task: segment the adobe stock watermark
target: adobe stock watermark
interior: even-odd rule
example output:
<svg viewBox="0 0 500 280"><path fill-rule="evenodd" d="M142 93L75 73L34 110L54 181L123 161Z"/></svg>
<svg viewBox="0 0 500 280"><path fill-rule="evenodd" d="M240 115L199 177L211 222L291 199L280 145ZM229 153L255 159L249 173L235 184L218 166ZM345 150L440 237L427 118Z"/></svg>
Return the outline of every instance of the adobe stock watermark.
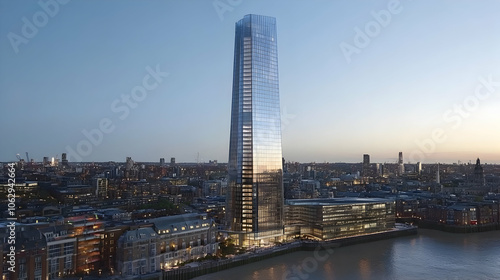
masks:
<svg viewBox="0 0 500 280"><path fill-rule="evenodd" d="M491 73L487 78L481 77L478 78L478 83L474 90L474 93L465 97L461 103L457 104L453 104L452 108L445 111L442 116L445 123L452 124L451 129L456 130L463 122L468 117L479 108L480 103L490 98L495 92L500 96L500 91L496 89L500 87L500 82L494 81ZM423 162L427 155L434 153L437 145L445 142L448 138L445 128L439 127L431 132L430 137L420 140L418 139L414 141L418 148L412 151L409 157L411 162Z"/></svg>
<svg viewBox="0 0 500 280"><path fill-rule="evenodd" d="M334 250L328 247L322 245L315 248L312 258L311 256L303 259L299 265L292 265L291 270L287 270L283 275L282 280L300 280L309 279L309 274L313 273L318 269L320 264L326 261L334 252Z"/></svg>
<svg viewBox="0 0 500 280"><path fill-rule="evenodd" d="M150 92L154 90L163 82L164 78L168 77L169 73L161 71L158 64L155 69L149 66L145 68L148 73L143 78L141 84L136 86L131 89L130 94L122 94L120 98L115 99L110 105L110 108L113 113L118 114L118 119L125 120L130 114L131 109L137 108L140 102L144 101ZM68 145L66 148L68 159L72 158L75 161L82 161L83 158L91 154L94 147L98 146L103 142L105 134L108 134L114 131L116 127L113 121L109 118L102 118L99 122L97 127L90 130L83 129L82 132L84 138L77 143L75 149Z"/></svg>
<svg viewBox="0 0 500 280"><path fill-rule="evenodd" d="M7 35L7 39L8 39L16 55L19 51L19 46L22 44L28 44L30 39L33 39L38 33L41 28L45 27L48 23L50 18L54 18L60 11L61 5L65 5L71 0L41 0L37 2L41 9L33 14L30 20L23 16L21 20L23 23L19 34L10 31Z"/></svg>
<svg viewBox="0 0 500 280"><path fill-rule="evenodd" d="M213 6L221 22L224 20L224 13L233 11L235 7L239 6L243 1L244 0L214 0L212 3Z"/></svg>
<svg viewBox="0 0 500 280"><path fill-rule="evenodd" d="M289 125L291 120L295 119L296 115L288 113L287 108L288 107L284 106L282 111L281 112L280 116L281 122L281 129L282 131Z"/></svg>
<svg viewBox="0 0 500 280"><path fill-rule="evenodd" d="M382 29L387 27L391 23L393 15L400 14L403 8L399 0L390 0L387 5L387 9L381 10L377 12L375 11L371 11L371 15L373 19L365 23L363 30L357 26L354 29L355 34L353 40L353 44L349 44L344 41L339 44L339 46L347 62L347 63L351 63L352 59L351 57L355 54L360 54L361 50L369 46L373 38L377 37L381 33Z"/></svg>

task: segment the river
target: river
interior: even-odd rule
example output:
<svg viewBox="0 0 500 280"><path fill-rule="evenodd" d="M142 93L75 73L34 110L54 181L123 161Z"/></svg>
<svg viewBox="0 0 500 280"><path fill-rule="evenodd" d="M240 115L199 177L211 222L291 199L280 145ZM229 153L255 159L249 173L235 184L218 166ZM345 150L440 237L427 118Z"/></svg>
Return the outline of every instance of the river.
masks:
<svg viewBox="0 0 500 280"><path fill-rule="evenodd" d="M418 235L409 236L325 250L319 250L315 252L300 251L254 263L202 276L194 279L225 280L233 279L242 280L289 280L318 279L455 279L500 279L500 231L466 234L455 234L431 230L419 229Z"/></svg>

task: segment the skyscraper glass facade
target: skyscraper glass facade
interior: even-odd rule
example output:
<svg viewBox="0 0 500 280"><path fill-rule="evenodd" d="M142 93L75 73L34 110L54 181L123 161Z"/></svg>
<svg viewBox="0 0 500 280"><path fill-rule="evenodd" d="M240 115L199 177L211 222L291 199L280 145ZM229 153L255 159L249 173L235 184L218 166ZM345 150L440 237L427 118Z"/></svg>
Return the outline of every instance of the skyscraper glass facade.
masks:
<svg viewBox="0 0 500 280"><path fill-rule="evenodd" d="M281 127L279 97L278 66L276 28L276 20L271 17L256 15L247 15L236 24L232 101L230 143L228 170L229 176L229 186L227 196L226 218L232 231L249 233L253 238L258 239L274 235L282 234L283 222L283 194L282 171Z"/></svg>

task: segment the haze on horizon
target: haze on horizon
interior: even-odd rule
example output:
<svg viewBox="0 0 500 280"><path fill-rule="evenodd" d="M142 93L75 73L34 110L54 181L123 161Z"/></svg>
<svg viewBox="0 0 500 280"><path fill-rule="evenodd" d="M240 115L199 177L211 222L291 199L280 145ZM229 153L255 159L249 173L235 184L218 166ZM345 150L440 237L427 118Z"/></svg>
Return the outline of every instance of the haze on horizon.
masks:
<svg viewBox="0 0 500 280"><path fill-rule="evenodd" d="M500 163L500 113L500 39L499 2L445 1L317 1L313 4L305 1L148 1L70 1L42 0L41 3L58 3L45 9L35 1L0 1L0 126L2 133L0 162L14 161L18 153L24 158L26 152L37 161L76 149L78 144L97 129L107 130L92 145L83 161L124 161L128 155L135 161L158 161L160 157L185 162L216 160L226 163L228 159L235 22L251 12L276 17L278 32L278 62L282 116L283 154L286 160L304 162L362 162L362 154L369 154L372 162L396 162L398 152L403 151L405 161L432 163L474 162L479 156L482 163ZM129 98L138 85L148 89L137 101Z"/></svg>

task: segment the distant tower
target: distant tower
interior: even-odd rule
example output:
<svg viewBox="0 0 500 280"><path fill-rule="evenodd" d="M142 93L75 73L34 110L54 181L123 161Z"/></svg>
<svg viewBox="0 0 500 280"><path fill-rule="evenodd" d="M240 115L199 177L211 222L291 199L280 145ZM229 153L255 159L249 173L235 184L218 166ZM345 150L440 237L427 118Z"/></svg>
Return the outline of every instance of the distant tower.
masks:
<svg viewBox="0 0 500 280"><path fill-rule="evenodd" d="M398 175L402 175L404 172L403 154L402 152L401 152L399 152L398 161Z"/></svg>
<svg viewBox="0 0 500 280"><path fill-rule="evenodd" d="M476 163L474 170L474 183L481 185L479 186L484 186L485 184L484 171L482 166L481 165L480 160L481 159L477 158Z"/></svg>
<svg viewBox="0 0 500 280"><path fill-rule="evenodd" d="M440 189L440 193L443 193L443 185L441 185L440 180L440 172L439 163L437 164L436 179L436 183L438 187L439 185Z"/></svg>
<svg viewBox="0 0 500 280"><path fill-rule="evenodd" d="M165 158L160 158L160 165L164 165L165 163Z"/></svg>
<svg viewBox="0 0 500 280"><path fill-rule="evenodd" d="M422 170L422 166L421 162L417 162L416 167L416 173L419 175L421 175Z"/></svg>
<svg viewBox="0 0 500 280"><path fill-rule="evenodd" d="M363 176L370 176L370 156L368 154L364 154L363 157L363 163L362 168Z"/></svg>
<svg viewBox="0 0 500 280"><path fill-rule="evenodd" d="M363 164L365 164L369 165L370 163L370 158L369 154L364 154L363 157Z"/></svg>
<svg viewBox="0 0 500 280"><path fill-rule="evenodd" d="M437 166L436 179L436 183L439 184L440 184L440 177L439 162Z"/></svg>
<svg viewBox="0 0 500 280"><path fill-rule="evenodd" d="M63 167L67 167L68 165L67 155L66 153L62 153L62 165Z"/></svg>
<svg viewBox="0 0 500 280"><path fill-rule="evenodd" d="M175 164L175 157L171 157L170 164Z"/></svg>
<svg viewBox="0 0 500 280"><path fill-rule="evenodd" d="M131 158L132 157L126 157L126 170L129 171L133 168L134 162Z"/></svg>

